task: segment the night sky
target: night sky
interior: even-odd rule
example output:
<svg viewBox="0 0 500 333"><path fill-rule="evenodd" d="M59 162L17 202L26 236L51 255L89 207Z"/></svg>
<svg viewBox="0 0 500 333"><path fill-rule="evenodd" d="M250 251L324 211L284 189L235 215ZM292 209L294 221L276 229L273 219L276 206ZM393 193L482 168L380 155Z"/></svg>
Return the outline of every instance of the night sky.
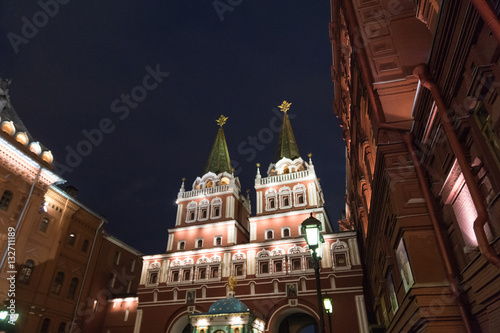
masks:
<svg viewBox="0 0 500 333"><path fill-rule="evenodd" d="M41 0L47 4L45 11L37 1L1 1L0 6L0 76L12 80L10 88L11 102L33 137L53 152L59 174L79 190L77 199L108 219L107 232L146 254L163 253L166 247L167 229L174 226L177 209L175 203L182 177L186 177L186 190L190 190L196 177L201 176L218 128L215 120L222 114L229 117L224 129L232 163L241 182L243 193L250 188L253 212L255 208L254 178L256 173L255 163L260 162L263 177L273 159L278 135L276 127L282 123L277 107L284 99L292 103L289 115L302 158L306 159L309 152L313 153L313 162L325 194L326 207L331 219L337 221L344 206L345 180L345 150L340 127L332 109L333 89L330 74L332 58L328 30L330 10L328 1L256 1L252 0L188 1L61 1L56 9L55 0ZM74 157L79 151L87 156Z"/></svg>

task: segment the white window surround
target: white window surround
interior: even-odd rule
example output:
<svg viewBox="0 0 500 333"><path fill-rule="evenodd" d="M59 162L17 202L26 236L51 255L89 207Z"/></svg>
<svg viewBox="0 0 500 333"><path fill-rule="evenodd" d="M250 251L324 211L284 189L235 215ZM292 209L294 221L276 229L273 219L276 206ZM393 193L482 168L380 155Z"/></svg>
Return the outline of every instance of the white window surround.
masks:
<svg viewBox="0 0 500 333"><path fill-rule="evenodd" d="M296 184L293 189L294 203L294 207L302 207L307 205L306 191L306 187L302 184ZM299 202L299 197L302 196L302 203Z"/></svg>
<svg viewBox="0 0 500 333"><path fill-rule="evenodd" d="M275 211L278 209L277 194L276 190L271 188L272 189L268 189L265 194L265 204L266 202L265 210L268 211ZM275 204L271 204L272 201Z"/></svg>
<svg viewBox="0 0 500 333"><path fill-rule="evenodd" d="M280 209L285 209L292 208L292 200L291 191L289 187L285 186L279 189L279 199Z"/></svg>
<svg viewBox="0 0 500 333"><path fill-rule="evenodd" d="M347 243L338 240L332 244L331 247L332 263L332 267L334 271L349 270L351 269L351 265L349 255L349 248L347 244ZM336 263L336 256L342 256L345 261L345 265L341 266L337 266Z"/></svg>
<svg viewBox="0 0 500 333"><path fill-rule="evenodd" d="M203 243L204 245L203 238L197 238L195 242L195 247L198 248L203 248ZM201 241L201 245L200 247L200 243Z"/></svg>
<svg viewBox="0 0 500 333"><path fill-rule="evenodd" d="M204 200L200 201L198 211L198 221L204 221L209 219L209 201L206 199L202 199Z"/></svg>
<svg viewBox="0 0 500 333"><path fill-rule="evenodd" d="M185 244L186 244L185 240L180 240L182 241L178 241L177 248L177 250L184 250L185 248Z"/></svg>
<svg viewBox="0 0 500 333"><path fill-rule="evenodd" d="M214 244L212 245L217 246L222 246L222 235L216 235L218 236L214 236ZM219 245L217 241L218 237L220 239L220 243Z"/></svg>
<svg viewBox="0 0 500 333"><path fill-rule="evenodd" d="M282 238L286 238L291 237L291 231L290 227L282 227L281 230L281 236ZM288 236L285 235L285 230L288 230Z"/></svg>
<svg viewBox="0 0 500 333"><path fill-rule="evenodd" d="M265 232L265 238L266 240L273 239L274 239L274 230L272 229L266 229ZM268 232L271 232L272 233L272 237L270 237L268 236Z"/></svg>
<svg viewBox="0 0 500 333"><path fill-rule="evenodd" d="M194 222L196 221L197 213L197 203L193 201L189 203L186 208L186 222Z"/></svg>
<svg viewBox="0 0 500 333"><path fill-rule="evenodd" d="M211 201L210 210L210 219L216 219L221 217L222 215L222 199L218 197L216 197Z"/></svg>

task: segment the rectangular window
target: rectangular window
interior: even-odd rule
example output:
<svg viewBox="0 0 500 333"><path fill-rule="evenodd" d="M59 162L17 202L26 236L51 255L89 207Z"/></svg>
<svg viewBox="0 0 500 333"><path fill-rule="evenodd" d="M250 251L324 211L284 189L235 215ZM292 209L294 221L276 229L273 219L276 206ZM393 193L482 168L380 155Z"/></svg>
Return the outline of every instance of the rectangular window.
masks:
<svg viewBox="0 0 500 333"><path fill-rule="evenodd" d="M121 254L121 252L117 251L115 251L114 261L115 265L118 265L120 260Z"/></svg>

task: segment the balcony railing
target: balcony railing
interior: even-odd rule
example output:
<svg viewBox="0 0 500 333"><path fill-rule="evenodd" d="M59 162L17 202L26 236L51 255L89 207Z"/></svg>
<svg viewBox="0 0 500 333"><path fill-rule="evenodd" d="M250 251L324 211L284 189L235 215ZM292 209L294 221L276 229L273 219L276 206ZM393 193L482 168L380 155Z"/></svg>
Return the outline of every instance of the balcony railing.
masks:
<svg viewBox="0 0 500 333"><path fill-rule="evenodd" d="M201 195L205 195L214 193L223 192L229 190L229 185L221 185L213 187L196 190L189 191L182 193L182 198L188 198L197 196Z"/></svg>
<svg viewBox="0 0 500 333"><path fill-rule="evenodd" d="M260 184L263 185L277 182L281 182L285 181L294 180L307 177L309 174L309 170L305 170L303 171L296 172L285 174L272 176L260 179Z"/></svg>

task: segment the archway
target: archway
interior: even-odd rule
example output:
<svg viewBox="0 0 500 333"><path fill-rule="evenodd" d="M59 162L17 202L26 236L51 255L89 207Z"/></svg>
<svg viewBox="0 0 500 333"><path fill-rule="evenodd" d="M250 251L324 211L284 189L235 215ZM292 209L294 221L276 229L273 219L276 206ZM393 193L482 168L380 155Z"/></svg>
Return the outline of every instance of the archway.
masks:
<svg viewBox="0 0 500 333"><path fill-rule="evenodd" d="M278 333L313 333L317 332L317 324L314 318L308 314L304 313L294 313L296 314L291 314L284 318L280 323Z"/></svg>

